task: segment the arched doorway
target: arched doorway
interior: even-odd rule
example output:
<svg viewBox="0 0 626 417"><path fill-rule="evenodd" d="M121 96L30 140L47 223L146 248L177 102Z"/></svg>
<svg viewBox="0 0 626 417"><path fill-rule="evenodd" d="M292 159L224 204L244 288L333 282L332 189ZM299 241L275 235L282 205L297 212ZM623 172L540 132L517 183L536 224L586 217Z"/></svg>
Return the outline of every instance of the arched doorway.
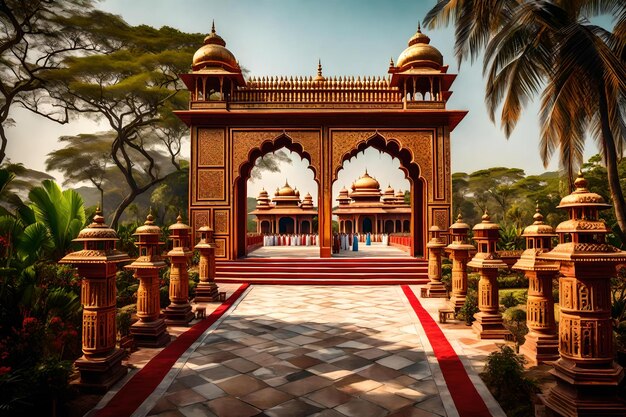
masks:
<svg viewBox="0 0 626 417"><path fill-rule="evenodd" d="M271 226L269 221L265 220L261 222L260 229L261 233L266 234L272 233L271 232Z"/></svg>
<svg viewBox="0 0 626 417"><path fill-rule="evenodd" d="M310 234L311 232L311 226L309 222L310 221L304 220L301 224L300 233L305 234Z"/></svg>
<svg viewBox="0 0 626 417"><path fill-rule="evenodd" d="M267 140L258 140L259 146L248 150L248 156L239 169L234 184L234 250L238 257L245 257L247 253L247 199L252 196L248 196L248 181L255 166L257 159L265 155L284 149L301 159L303 164L299 171L307 171L312 179L313 189L308 191L316 197L312 198L314 206L318 207L319 183L315 166L311 162L311 156L296 139L292 139L289 135L284 133ZM295 222L293 218L286 216L280 217L276 216L273 232L290 234L299 233L299 222ZM269 197L274 195L274 191L266 190ZM319 216L319 212L316 207L314 215ZM284 175L282 181L285 181Z"/></svg>
<svg viewBox="0 0 626 417"><path fill-rule="evenodd" d="M345 140L350 141L354 144L349 149L345 146L336 146L331 142L332 149L342 149L340 155L334 156L336 162L333 166L333 181L337 181L341 170L344 169L344 163L361 153L371 149L391 156L393 160L399 161L399 168L408 184L408 189L410 196L410 217L405 221L396 217L382 220L383 233L400 233L404 231L411 234L411 241L410 255L418 257L425 256L425 245L427 241L427 220L424 216L427 204L425 180L421 175L422 170L417 162L421 158L413 156L418 147L402 145L404 142L394 137L394 133L390 132L386 135L377 132L373 134L364 132L359 136L352 130ZM403 195L394 194L395 197L404 201ZM338 131L333 138L342 138Z"/></svg>
<svg viewBox="0 0 626 417"><path fill-rule="evenodd" d="M346 220L344 223L344 229L345 233L351 233L353 232L352 221L350 220Z"/></svg>
<svg viewBox="0 0 626 417"><path fill-rule="evenodd" d="M294 219L290 217L281 217L278 222L278 233L281 234L292 234L296 233Z"/></svg>
<svg viewBox="0 0 626 417"><path fill-rule="evenodd" d="M361 231L363 233L373 233L373 228L372 221L369 217L365 217L362 222Z"/></svg>

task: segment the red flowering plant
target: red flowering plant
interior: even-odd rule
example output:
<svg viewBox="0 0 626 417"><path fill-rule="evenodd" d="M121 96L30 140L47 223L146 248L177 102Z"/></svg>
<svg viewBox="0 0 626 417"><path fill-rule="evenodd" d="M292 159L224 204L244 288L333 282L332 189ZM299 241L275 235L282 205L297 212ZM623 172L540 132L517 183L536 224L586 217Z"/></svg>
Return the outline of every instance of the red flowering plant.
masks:
<svg viewBox="0 0 626 417"><path fill-rule="evenodd" d="M71 323L63 321L62 317L54 316L48 322L45 330L46 336L45 352L47 357L55 357L62 360L68 356L72 358L75 357L79 339L77 330Z"/></svg>

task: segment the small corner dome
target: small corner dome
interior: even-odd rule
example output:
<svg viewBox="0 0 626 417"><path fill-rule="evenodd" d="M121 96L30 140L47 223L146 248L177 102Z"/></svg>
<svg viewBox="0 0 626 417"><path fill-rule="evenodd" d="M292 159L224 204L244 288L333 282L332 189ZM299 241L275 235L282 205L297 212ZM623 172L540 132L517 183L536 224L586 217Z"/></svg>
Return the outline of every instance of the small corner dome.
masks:
<svg viewBox="0 0 626 417"><path fill-rule="evenodd" d="M223 68L223 69L236 72L240 70L238 63L234 55L225 47L226 43L215 31L215 27L213 24L211 33L204 38L204 43L194 54L192 62L192 71L198 71L207 68Z"/></svg>
<svg viewBox="0 0 626 417"><path fill-rule="evenodd" d="M421 32L421 29L418 25L418 29L415 35L409 40L407 48L399 55L397 62L397 68L402 71L411 67L433 67L438 70L443 64L443 57L439 50L430 45L430 38Z"/></svg>

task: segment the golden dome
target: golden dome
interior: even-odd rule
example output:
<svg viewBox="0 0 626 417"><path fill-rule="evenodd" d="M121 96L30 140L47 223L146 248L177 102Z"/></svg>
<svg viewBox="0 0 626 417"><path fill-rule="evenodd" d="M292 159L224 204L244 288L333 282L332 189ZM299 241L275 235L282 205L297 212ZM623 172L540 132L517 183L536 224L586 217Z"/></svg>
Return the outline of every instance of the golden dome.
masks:
<svg viewBox="0 0 626 417"><path fill-rule="evenodd" d="M293 188L289 186L288 182L286 181L284 186L276 191L275 196L297 196L296 192Z"/></svg>
<svg viewBox="0 0 626 417"><path fill-rule="evenodd" d="M239 71L239 66L236 59L232 53L225 47L226 43L215 31L215 25L213 24L211 32L204 40L204 44L194 54L192 62L192 70L197 71L209 67L221 67L227 70L234 71Z"/></svg>
<svg viewBox="0 0 626 417"><path fill-rule="evenodd" d="M395 195L395 191L393 187L389 184L387 188L384 193L387 196L393 196Z"/></svg>
<svg viewBox="0 0 626 417"><path fill-rule="evenodd" d="M557 208L565 208L579 206L594 206L599 209L603 209L611 207L611 205L606 203L603 197L598 194L589 191L587 187L587 181L583 176L582 172L579 172L574 184L576 188L571 194L562 198Z"/></svg>
<svg viewBox="0 0 626 417"><path fill-rule="evenodd" d="M353 183L353 189L367 189L376 190L376 191L380 190L380 183L374 178L370 176L366 170L364 175L359 178L358 180Z"/></svg>
<svg viewBox="0 0 626 417"><path fill-rule="evenodd" d="M409 67L432 67L438 70L443 64L443 57L439 50L429 44L430 42L430 38L421 32L419 24L416 34L409 40L407 48L399 55L397 62L397 67L401 72Z"/></svg>

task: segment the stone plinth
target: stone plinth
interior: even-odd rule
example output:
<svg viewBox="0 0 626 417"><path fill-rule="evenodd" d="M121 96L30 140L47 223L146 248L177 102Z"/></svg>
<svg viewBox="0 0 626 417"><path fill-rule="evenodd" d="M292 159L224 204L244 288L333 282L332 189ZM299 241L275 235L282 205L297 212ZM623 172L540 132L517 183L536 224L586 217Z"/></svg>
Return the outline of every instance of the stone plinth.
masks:
<svg viewBox="0 0 626 417"><path fill-rule="evenodd" d="M169 239L172 243L172 249L166 254L170 259L170 282L169 291L170 305L163 311L165 316L166 324L171 325L188 326L194 317L191 306L189 303L189 280L188 265L193 253L190 248L190 234L191 228L182 222L182 217L179 215L176 223L169 227L170 233Z"/></svg>
<svg viewBox="0 0 626 417"><path fill-rule="evenodd" d="M429 254L428 263L428 275L430 282L426 285L427 291L427 296L430 298L447 298L447 289L441 280L442 262L442 256L446 244L440 236L441 230L438 226L434 225L429 230L432 239L426 245Z"/></svg>
<svg viewBox="0 0 626 417"><path fill-rule="evenodd" d="M449 258L452 262L451 280L452 282L452 292L449 304L457 313L464 304L468 292L467 270L467 264L471 257L470 253L475 249L473 245L467 243L467 234L470 226L463 222L462 216L459 212L456 222L449 227L452 237L452 243L446 247L445 251L448 253Z"/></svg>
<svg viewBox="0 0 626 417"><path fill-rule="evenodd" d="M216 244L213 238L213 229L208 226L202 226L197 231L200 236L200 242L194 247L200 252L199 271L199 283L196 289L196 295L194 299L195 302L209 302L218 300L218 287L214 281L215 275L215 252Z"/></svg>

